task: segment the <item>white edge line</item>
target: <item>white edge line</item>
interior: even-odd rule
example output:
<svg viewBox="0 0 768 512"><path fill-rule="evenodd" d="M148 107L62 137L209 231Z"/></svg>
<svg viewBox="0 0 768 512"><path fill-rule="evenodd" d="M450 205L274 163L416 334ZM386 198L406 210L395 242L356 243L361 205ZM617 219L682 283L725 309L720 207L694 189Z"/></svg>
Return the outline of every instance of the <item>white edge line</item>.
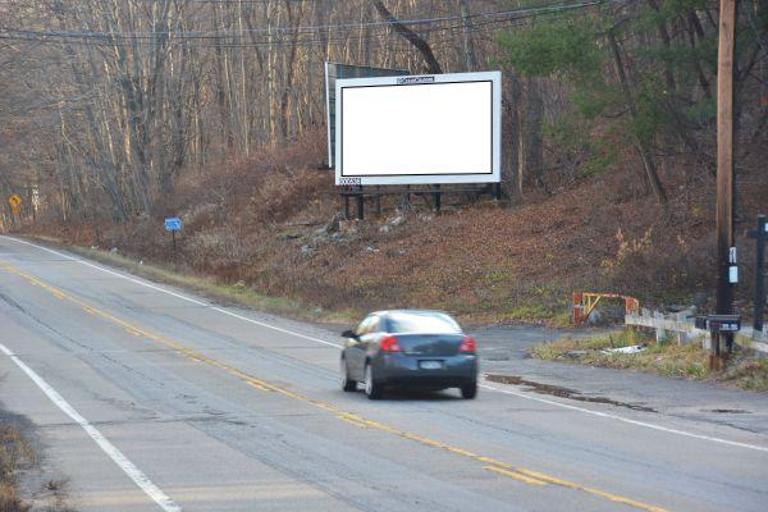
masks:
<svg viewBox="0 0 768 512"><path fill-rule="evenodd" d="M664 432L707 441L765 452L768 452L768 447L766 447L733 441L720 438L697 434L640 421L634 420L620 416L566 404L551 400L532 396L511 390L506 390L484 384L479 384L481 388L526 399L535 401L592 415L615 420L630 424Z"/></svg>
<svg viewBox="0 0 768 512"><path fill-rule="evenodd" d="M69 260L101 271L137 284L175 297L188 302L201 306L209 307L213 310L250 323L315 342L335 347L340 347L341 345L278 327L273 326L229 311L192 298L169 290L146 281L141 280L109 269L69 255L23 240L14 237L4 236L4 238L23 244L31 246Z"/></svg>
<svg viewBox="0 0 768 512"><path fill-rule="evenodd" d="M85 431L95 442L140 489L154 501L166 512L180 512L182 509L158 487L98 430L94 427L67 402L64 398L33 370L22 361L4 345L0 342L0 350L12 360L45 394L56 406L85 430Z"/></svg>
<svg viewBox="0 0 768 512"><path fill-rule="evenodd" d="M481 383L480 388L492 391L542 403L600 417L611 419L638 426L681 436L765 452L768 452L768 447L749 444L673 429L650 423L634 420L620 416L575 406L514 391L501 389ZM171 291L155 285L83 260L27 241L8 236L2 236L7 239L34 247L110 274L115 276L198 305L208 306L208 304ZM219 307L211 307L211 309L227 315L250 323L326 345L341 348L342 345L333 343L292 331L273 326L229 311Z"/></svg>

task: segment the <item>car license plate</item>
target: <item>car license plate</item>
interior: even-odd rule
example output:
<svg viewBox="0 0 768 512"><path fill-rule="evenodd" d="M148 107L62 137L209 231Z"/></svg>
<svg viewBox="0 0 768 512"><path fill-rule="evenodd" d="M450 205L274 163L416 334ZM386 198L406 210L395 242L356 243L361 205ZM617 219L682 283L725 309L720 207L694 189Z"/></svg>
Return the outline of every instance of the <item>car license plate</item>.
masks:
<svg viewBox="0 0 768 512"><path fill-rule="evenodd" d="M422 369L429 370L435 370L442 369L443 367L443 362L441 361L420 361L418 366Z"/></svg>

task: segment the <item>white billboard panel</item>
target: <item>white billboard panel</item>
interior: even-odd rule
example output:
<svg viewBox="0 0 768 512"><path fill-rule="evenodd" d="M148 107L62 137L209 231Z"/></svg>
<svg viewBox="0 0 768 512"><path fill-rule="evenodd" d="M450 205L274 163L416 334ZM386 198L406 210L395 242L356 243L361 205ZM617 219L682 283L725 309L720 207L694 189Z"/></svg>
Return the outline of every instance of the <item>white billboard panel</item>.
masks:
<svg viewBox="0 0 768 512"><path fill-rule="evenodd" d="M388 76L396 76L409 75L408 71L400 69L381 68L337 63L325 61L325 84L328 145L328 167L333 169L335 154L335 116L336 112L335 105L335 83L337 79L350 78L375 77Z"/></svg>
<svg viewBox="0 0 768 512"><path fill-rule="evenodd" d="M500 72L485 72L425 76L385 77L336 80L336 185L430 184L451 183L487 183L500 181Z"/></svg>

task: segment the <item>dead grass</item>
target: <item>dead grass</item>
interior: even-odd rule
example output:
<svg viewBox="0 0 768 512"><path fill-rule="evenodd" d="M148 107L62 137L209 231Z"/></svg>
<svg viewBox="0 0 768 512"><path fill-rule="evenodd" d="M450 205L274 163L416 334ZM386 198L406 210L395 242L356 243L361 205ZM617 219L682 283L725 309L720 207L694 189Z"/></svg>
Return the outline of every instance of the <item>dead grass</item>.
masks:
<svg viewBox="0 0 768 512"><path fill-rule="evenodd" d="M54 235L65 242L107 250L114 247L131 259L183 274L198 289L222 288L216 293L275 311L315 319L315 310L352 318L374 309L398 307L423 307L447 310L466 322L481 323L517 321L567 324L570 293L576 290L615 292L636 296L644 307L691 303L692 295L711 288L713 214L713 183L701 176L687 183L678 172L665 177L667 188L676 192L666 214L662 214L651 196L641 192L631 168L621 168L571 184L550 197L531 189L510 207L447 196L443 215L435 215L421 197L412 197L412 209L403 214L394 211L402 196L384 196L384 215L377 219L369 205L365 222L353 232L339 233L323 229L342 208L331 172L316 169L324 157L323 133L311 134L290 147L266 149L246 160L228 162L220 168L186 173L175 194L153 214L116 227L108 223L78 226L38 223L35 234ZM763 202L757 184L740 195L741 217L750 219ZM176 255L170 251L170 236L162 230L162 218L178 214L184 221ZM745 280L751 276L749 246L741 248ZM750 171L748 178L768 186L768 174ZM176 282L177 277L159 276L165 282Z"/></svg>
<svg viewBox="0 0 768 512"><path fill-rule="evenodd" d="M709 353L701 348L700 344L694 343L679 345L671 343L659 344L654 339L638 331L624 330L594 337L581 339L565 338L546 344L535 346L531 351L533 357L544 360L575 363L607 368L622 369L652 373L666 376L720 382L744 389L764 392L768 391L768 360L755 359L743 350L730 362L726 372L714 373L709 370ZM639 344L647 345L645 350L634 354L610 353L602 353L604 349L624 347Z"/></svg>
<svg viewBox="0 0 768 512"><path fill-rule="evenodd" d="M734 365L730 365L720 380L726 383L731 383L743 389L766 392L768 389L768 359L753 360L749 360L741 361Z"/></svg>
<svg viewBox="0 0 768 512"><path fill-rule="evenodd" d="M35 453L28 441L14 425L0 425L0 512L26 512L30 507L17 494L17 477L20 471L31 468L35 462Z"/></svg>
<svg viewBox="0 0 768 512"><path fill-rule="evenodd" d="M276 314L281 314L308 321L327 322L350 322L359 318L342 310L334 311L327 311L320 307L304 304L284 298L263 296L255 291L244 282L240 281L230 284L224 283L211 276L202 276L170 266L140 263L129 257L103 250L73 246L67 246L71 251L93 260L125 270L133 274L158 282L189 289L220 302L234 304ZM49 237L35 237L43 241L61 243Z"/></svg>

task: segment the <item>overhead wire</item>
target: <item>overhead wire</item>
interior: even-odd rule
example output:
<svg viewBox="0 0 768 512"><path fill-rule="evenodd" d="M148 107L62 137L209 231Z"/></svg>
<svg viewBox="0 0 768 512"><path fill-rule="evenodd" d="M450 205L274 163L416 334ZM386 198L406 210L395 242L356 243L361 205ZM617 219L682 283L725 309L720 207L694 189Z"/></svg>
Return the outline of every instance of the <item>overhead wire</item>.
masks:
<svg viewBox="0 0 768 512"><path fill-rule="evenodd" d="M283 39L287 34L297 37L303 34L317 34L322 31L326 34L321 40L326 43L329 37L343 34L331 33L346 30L357 30L365 28L391 28L392 22L382 20L378 21L288 27L286 26L246 29L231 31L201 31L183 32L174 30L146 32L109 32L87 31L39 30L0 27L0 39L24 41L41 41L47 43L94 42L113 46L128 41L132 43L148 42L155 45L160 38L167 38L167 42L177 44L185 40L215 40L214 44L208 46L222 45L221 39L236 38L256 34L266 35L266 39L236 44L244 46L262 46L283 45L293 41ZM423 18L414 18L399 20L403 25L434 25L454 21L461 21L463 25L469 19L475 20L472 25L482 25L490 23L505 23L544 14L553 14L606 4L627 3L633 0L590 0L585 2L552 5L539 7L476 13L463 17L458 15ZM430 27L428 31L442 30L440 27Z"/></svg>

